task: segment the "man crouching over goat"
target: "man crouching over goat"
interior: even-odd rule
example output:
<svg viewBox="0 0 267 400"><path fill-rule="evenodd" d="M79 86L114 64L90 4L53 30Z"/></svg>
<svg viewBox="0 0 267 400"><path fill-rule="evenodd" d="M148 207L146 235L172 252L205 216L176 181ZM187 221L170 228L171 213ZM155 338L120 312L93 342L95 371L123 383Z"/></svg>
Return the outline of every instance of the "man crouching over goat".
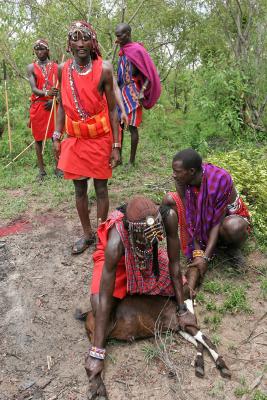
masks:
<svg viewBox="0 0 267 400"><path fill-rule="evenodd" d="M184 301L182 276L179 258L180 249L179 240L177 235L178 225L177 215L171 208L164 206L158 207L149 199L142 196L136 196L131 199L126 206L122 207L111 214L106 221L99 226L97 248L93 256L94 264L91 292L92 313L87 314L86 328L92 343L87 356L85 366L91 387L89 400L98 398L107 399L106 390L100 374L103 370L106 353L105 345L107 337L112 337L124 340L131 340L135 338L154 336L154 326L160 315L160 322L162 330L172 329L176 331L182 330L185 335L190 334L203 345L207 347L205 338L197 328L197 322L193 312L189 311Z"/></svg>

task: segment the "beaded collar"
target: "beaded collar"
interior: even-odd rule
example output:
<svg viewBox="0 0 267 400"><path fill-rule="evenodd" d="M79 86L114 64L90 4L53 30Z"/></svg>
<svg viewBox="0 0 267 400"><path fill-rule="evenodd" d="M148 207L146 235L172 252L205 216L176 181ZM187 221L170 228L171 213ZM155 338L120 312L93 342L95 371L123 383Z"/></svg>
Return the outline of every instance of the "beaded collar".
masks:
<svg viewBox="0 0 267 400"><path fill-rule="evenodd" d="M160 211L156 217L151 216L147 216L145 221L135 222L127 221L128 225L130 243L132 248L133 253L136 264L140 269L146 269L149 265L152 260L153 254L153 246L160 241L162 241L166 235ZM142 234L142 240L138 239L136 234Z"/></svg>
<svg viewBox="0 0 267 400"><path fill-rule="evenodd" d="M49 79L49 75L52 68L52 62L49 61L49 62L45 64L40 62L40 60L37 60L36 63L40 68L45 81L43 86L43 90L47 89L48 87Z"/></svg>
<svg viewBox="0 0 267 400"><path fill-rule="evenodd" d="M80 99L74 80L73 76L73 72L74 68L80 75L85 75L90 72L91 64L91 59L90 62L90 66L89 63L85 66L86 68L89 64L89 70L85 73L79 73L76 68L77 64L74 59L69 65L68 70L68 74L69 82L74 102L77 111L82 121L83 120L84 121L90 117L90 113L87 112L83 107L81 103Z"/></svg>

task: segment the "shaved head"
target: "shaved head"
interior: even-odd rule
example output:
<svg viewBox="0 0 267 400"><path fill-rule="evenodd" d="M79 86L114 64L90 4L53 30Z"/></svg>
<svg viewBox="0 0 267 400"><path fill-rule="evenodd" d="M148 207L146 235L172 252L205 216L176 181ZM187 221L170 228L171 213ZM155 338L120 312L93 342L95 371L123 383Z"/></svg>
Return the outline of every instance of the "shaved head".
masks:
<svg viewBox="0 0 267 400"><path fill-rule="evenodd" d="M115 31L116 39L116 43L120 45L120 47L122 47L126 44L131 42L131 26L125 23L121 23L117 25Z"/></svg>
<svg viewBox="0 0 267 400"><path fill-rule="evenodd" d="M131 28L129 24L125 23L121 23L117 25L115 31L127 32L131 34Z"/></svg>

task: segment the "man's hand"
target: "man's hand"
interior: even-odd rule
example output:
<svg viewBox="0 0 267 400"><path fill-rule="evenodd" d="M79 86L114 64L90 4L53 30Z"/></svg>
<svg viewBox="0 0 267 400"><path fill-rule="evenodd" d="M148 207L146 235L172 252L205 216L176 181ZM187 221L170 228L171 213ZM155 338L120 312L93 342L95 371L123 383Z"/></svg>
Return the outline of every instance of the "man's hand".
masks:
<svg viewBox="0 0 267 400"><path fill-rule="evenodd" d="M59 92L59 89L55 87L53 87L48 91L47 95L51 97L53 96L57 96Z"/></svg>
<svg viewBox="0 0 267 400"><path fill-rule="evenodd" d="M103 381L101 377L101 373L104 367L104 361L102 360L97 359L93 358L88 354L86 357L85 362L85 367L87 375L89 379L89 390L87 395L88 397L87 398L92 400L97 398L108 399L105 386Z"/></svg>
<svg viewBox="0 0 267 400"><path fill-rule="evenodd" d="M121 117L121 124L123 124L125 129L128 127L128 117L126 113L124 112L122 112Z"/></svg>
<svg viewBox="0 0 267 400"><path fill-rule="evenodd" d="M60 154L61 148L61 144L59 140L53 140L53 147L56 161L57 161L58 163Z"/></svg>
<svg viewBox="0 0 267 400"><path fill-rule="evenodd" d="M194 314L193 314L188 310L184 313L180 317L178 313L178 318L180 329L184 331L187 331L187 326L188 328L192 327L198 329L199 329L197 325L197 320ZM192 334L190 329L188 333Z"/></svg>
<svg viewBox="0 0 267 400"><path fill-rule="evenodd" d="M208 262L202 257L195 257L191 263L186 266L189 267L195 267L199 270L201 277L203 277L207 270L208 266Z"/></svg>
<svg viewBox="0 0 267 400"><path fill-rule="evenodd" d="M120 152L118 148L114 148L111 153L110 159L110 163L109 164L111 168L114 168L119 165L120 161Z"/></svg>
<svg viewBox="0 0 267 400"><path fill-rule="evenodd" d="M104 361L92 357L88 354L87 353L85 360L85 367L87 375L90 381L91 380L95 378L95 377L101 373L104 368Z"/></svg>
<svg viewBox="0 0 267 400"><path fill-rule="evenodd" d="M49 101L46 101L44 105L44 109L47 111L50 111L52 107L53 101L51 100L47 100Z"/></svg>

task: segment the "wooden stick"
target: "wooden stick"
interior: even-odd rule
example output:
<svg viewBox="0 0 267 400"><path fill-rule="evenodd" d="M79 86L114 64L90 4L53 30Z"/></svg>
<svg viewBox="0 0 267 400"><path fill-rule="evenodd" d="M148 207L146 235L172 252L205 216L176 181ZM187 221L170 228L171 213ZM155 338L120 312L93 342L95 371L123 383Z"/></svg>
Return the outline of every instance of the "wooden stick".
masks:
<svg viewBox="0 0 267 400"><path fill-rule="evenodd" d="M4 167L4 169L6 168L11 164L18 158L27 150L36 142L34 141L29 145L20 153L10 162Z"/></svg>
<svg viewBox="0 0 267 400"><path fill-rule="evenodd" d="M55 95L53 98L52 105L49 116L47 125L46 129L45 136L42 149L42 155L44 154L45 146L47 138L48 131L52 115L55 105L56 97L55 99Z"/></svg>
<svg viewBox="0 0 267 400"><path fill-rule="evenodd" d="M8 132L9 150L10 154L12 151L12 144L11 131L9 113L8 99L7 86L7 81L6 66L5 62L3 59L3 64L4 80L5 94L6 110L7 116Z"/></svg>

